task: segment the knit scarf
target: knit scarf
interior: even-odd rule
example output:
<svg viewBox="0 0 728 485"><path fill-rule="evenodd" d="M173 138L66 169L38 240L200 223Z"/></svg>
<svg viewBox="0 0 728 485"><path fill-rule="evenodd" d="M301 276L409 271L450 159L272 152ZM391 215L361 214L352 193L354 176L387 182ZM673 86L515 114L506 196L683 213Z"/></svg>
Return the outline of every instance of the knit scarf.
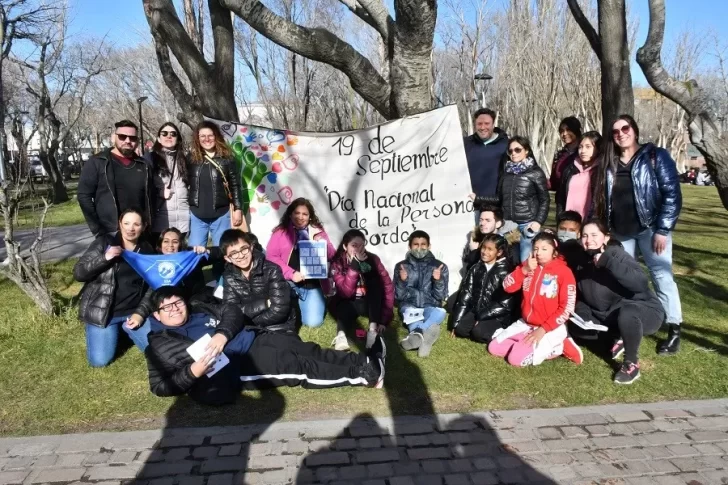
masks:
<svg viewBox="0 0 728 485"><path fill-rule="evenodd" d="M306 241L310 239L309 235L308 226L304 228L300 229L296 229L294 225L294 230L296 231L297 237L297 241Z"/></svg>
<svg viewBox="0 0 728 485"><path fill-rule="evenodd" d="M530 156L519 162L515 162L510 160L506 162L505 167L505 172L512 174L521 174L530 168L535 164L535 160Z"/></svg>

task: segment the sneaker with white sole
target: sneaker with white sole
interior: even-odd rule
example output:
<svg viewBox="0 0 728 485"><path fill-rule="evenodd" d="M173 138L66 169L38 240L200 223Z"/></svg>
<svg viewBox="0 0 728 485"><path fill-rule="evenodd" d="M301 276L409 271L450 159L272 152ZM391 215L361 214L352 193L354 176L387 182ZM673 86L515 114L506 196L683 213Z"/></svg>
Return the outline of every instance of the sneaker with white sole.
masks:
<svg viewBox="0 0 728 485"><path fill-rule="evenodd" d="M378 334L376 330L376 326L373 330L370 326L370 328L367 332L366 337L366 348L368 349L372 347Z"/></svg>
<svg viewBox="0 0 728 485"><path fill-rule="evenodd" d="M419 348L423 343L424 339L422 332L415 330L406 337L400 342L401 347L405 350L415 350Z"/></svg>
<svg viewBox="0 0 728 485"><path fill-rule="evenodd" d="M385 342L381 336L377 335L371 347L367 352L367 365L369 369L369 375L376 374L376 378L371 377L367 377L369 387L373 387L378 389L383 388L384 376L385 376L386 350Z"/></svg>
<svg viewBox="0 0 728 485"><path fill-rule="evenodd" d="M571 337L567 337L563 343L563 351L562 355L576 364L579 365L583 362L584 358L583 353L581 349L574 341Z"/></svg>
<svg viewBox="0 0 728 485"><path fill-rule="evenodd" d="M612 360L616 360L623 354L625 349L624 347L624 343L622 339L618 339L614 344L611 349L611 352Z"/></svg>
<svg viewBox="0 0 728 485"><path fill-rule="evenodd" d="M640 377L640 371L639 364L634 363L625 360L622 365L620 369L616 374L614 379L614 383L617 384L627 385L632 383Z"/></svg>
<svg viewBox="0 0 728 485"><path fill-rule="evenodd" d="M340 351L344 351L351 350L346 336L343 332L339 332L333 340L332 344L335 350Z"/></svg>

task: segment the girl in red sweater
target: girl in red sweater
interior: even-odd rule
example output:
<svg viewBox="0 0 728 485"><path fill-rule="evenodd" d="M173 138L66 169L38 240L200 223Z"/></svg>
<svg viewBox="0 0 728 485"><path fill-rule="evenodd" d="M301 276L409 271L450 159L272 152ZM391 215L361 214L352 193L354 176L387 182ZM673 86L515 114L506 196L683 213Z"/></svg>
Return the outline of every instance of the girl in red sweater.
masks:
<svg viewBox="0 0 728 485"><path fill-rule="evenodd" d="M539 365L545 360L554 358L561 355L578 364L583 361L583 355L580 348L568 337L566 323L573 313L576 299L576 287L574 275L557 252L558 243L556 237L552 234L542 232L534 238L532 254L522 265L505 278L504 285L505 292L512 293L523 290L522 306L522 318L515 322L505 329L495 332L488 349L491 354L501 357L506 357L511 365L522 367L529 365Z"/></svg>

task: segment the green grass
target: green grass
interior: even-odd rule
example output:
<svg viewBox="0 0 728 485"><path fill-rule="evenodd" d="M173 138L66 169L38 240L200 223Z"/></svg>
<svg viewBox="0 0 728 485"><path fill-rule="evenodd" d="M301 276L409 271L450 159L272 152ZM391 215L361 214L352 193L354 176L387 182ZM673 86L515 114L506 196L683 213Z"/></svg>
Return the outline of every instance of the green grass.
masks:
<svg viewBox="0 0 728 485"><path fill-rule="evenodd" d="M399 350L395 342L405 334L398 322L387 334L389 354L385 391L346 388L318 391L297 388L244 394L237 405L220 408L203 408L184 399L161 399L149 393L144 356L132 348L106 369L91 369L86 365L83 328L76 320L76 308L69 308L58 318L41 317L26 298L7 281L0 281L0 434L17 435L79 431L154 428L168 424L174 426L230 425L279 419L321 419L370 413L376 415L479 411L497 409L564 406L717 397L728 396L728 232L728 213L721 207L714 189L683 185L685 204L675 237L675 266L685 317L683 349L676 357L658 358L654 348L665 332L645 338L641 350L642 378L631 386L618 387L612 383L613 369L608 363L586 350L584 363L580 368L561 358L534 368L518 369L508 366L503 360L487 355L483 346L443 336L427 360ZM49 265L52 287L68 299L80 289L70 276L73 261ZM301 337L328 347L335 332L333 322L329 320L319 329L302 329Z"/></svg>
<svg viewBox="0 0 728 485"><path fill-rule="evenodd" d="M80 224L84 224L85 220L82 213L76 197L77 181L67 182L68 193L71 200L66 202L52 205L49 210L45 220L45 227L56 227ZM36 228L43 209L43 203L40 197L48 194L48 189L47 185L41 184L36 185L37 196L27 198L21 202L16 230L32 229Z"/></svg>

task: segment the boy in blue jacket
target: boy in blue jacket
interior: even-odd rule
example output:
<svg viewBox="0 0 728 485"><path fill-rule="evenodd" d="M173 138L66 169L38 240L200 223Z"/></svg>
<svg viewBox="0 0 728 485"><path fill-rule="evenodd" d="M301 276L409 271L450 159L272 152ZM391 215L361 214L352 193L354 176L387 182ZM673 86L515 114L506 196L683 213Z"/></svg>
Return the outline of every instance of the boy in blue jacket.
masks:
<svg viewBox="0 0 728 485"><path fill-rule="evenodd" d="M413 309L423 309L423 319L408 324L409 335L400 343L405 350L418 350L418 357L427 357L430 353L433 345L440 335L440 325L446 316L446 311L443 307L443 302L447 299L449 270L446 265L434 257L430 250L430 235L424 231L416 230L409 236L409 250L405 260L397 263L394 270L395 296L395 302L403 316Z"/></svg>

